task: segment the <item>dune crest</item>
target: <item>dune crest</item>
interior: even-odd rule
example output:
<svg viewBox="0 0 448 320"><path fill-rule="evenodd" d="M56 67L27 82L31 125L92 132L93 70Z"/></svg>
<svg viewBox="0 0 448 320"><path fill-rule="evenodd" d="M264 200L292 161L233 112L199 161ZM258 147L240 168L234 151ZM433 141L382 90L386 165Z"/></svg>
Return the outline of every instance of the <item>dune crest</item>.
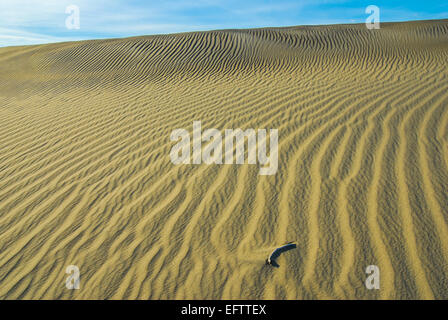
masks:
<svg viewBox="0 0 448 320"><path fill-rule="evenodd" d="M368 30L364 24L216 31L62 43L0 49L0 299L222 299L315 299L319 298L358 299L448 299L448 67L448 20L383 23L380 30ZM174 165L170 160L172 130L189 127L198 119L207 128L231 128L278 129L278 169L274 175L259 175L259 166L218 164ZM267 256L290 238L298 247L277 257L278 269L264 265ZM368 265L377 265L381 273L381 290L369 290L364 286ZM80 268L80 290L68 290L65 286L69 264Z"/></svg>

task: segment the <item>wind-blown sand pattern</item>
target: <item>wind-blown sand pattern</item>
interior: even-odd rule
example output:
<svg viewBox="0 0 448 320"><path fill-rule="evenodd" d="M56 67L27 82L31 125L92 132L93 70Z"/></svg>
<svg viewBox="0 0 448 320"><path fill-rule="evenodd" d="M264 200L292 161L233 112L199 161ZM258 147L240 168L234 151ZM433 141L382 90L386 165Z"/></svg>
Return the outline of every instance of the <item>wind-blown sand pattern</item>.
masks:
<svg viewBox="0 0 448 320"><path fill-rule="evenodd" d="M381 24L381 30L369 30L362 24L216 31L0 48L0 299L184 299L332 299L408 299L448 299L448 20L432 21ZM279 128L279 166L276 175L260 176L258 165L173 165L170 160L170 133L177 128L192 130L193 120L201 120L203 128ZM377 265L380 269L381 290L366 290L366 266ZM264 264L271 251L291 240L298 246L278 257L279 268ZM78 265L81 274L79 291L65 288L67 265Z"/></svg>

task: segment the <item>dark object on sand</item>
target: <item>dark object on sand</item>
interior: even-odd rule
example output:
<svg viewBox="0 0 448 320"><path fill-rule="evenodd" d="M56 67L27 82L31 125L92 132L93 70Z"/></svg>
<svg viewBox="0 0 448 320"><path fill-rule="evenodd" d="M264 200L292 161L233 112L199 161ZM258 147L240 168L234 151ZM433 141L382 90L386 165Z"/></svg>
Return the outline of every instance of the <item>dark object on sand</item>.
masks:
<svg viewBox="0 0 448 320"><path fill-rule="evenodd" d="M268 259L266 259L266 264L271 265L275 267L279 267L279 266L276 261L276 260L281 254L282 253L288 251L297 247L295 243L290 242L290 243L284 245L280 247L275 249L270 255Z"/></svg>

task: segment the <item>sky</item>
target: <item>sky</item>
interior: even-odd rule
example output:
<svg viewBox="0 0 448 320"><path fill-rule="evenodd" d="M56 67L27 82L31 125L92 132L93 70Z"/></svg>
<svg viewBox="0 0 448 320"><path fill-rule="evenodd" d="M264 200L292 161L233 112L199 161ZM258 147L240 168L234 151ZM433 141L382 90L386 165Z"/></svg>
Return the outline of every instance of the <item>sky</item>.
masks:
<svg viewBox="0 0 448 320"><path fill-rule="evenodd" d="M376 5L380 10L380 22L438 19L448 19L448 1L444 0L406 1L388 0L351 1L347 0L178 0L161 0L155 1L131 0L0 0L0 47L4 46L23 45L91 39L126 37L140 35L160 34L207 30L330 24L349 23L364 23L369 15L364 12L369 5ZM73 5L79 8L79 28L74 28L74 11L65 12L68 7ZM69 23L67 28L67 18Z"/></svg>

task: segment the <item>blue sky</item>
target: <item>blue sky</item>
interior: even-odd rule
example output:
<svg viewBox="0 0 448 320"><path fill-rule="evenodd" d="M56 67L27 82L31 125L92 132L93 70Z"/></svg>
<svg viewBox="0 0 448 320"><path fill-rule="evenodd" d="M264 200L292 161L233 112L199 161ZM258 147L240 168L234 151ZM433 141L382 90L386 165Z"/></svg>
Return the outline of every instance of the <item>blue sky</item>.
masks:
<svg viewBox="0 0 448 320"><path fill-rule="evenodd" d="M379 6L381 22L448 18L448 0L406 1L384 1L380 0L358 1L330 0L266 0L262 1L246 0L161 0L157 1L91 0L0 0L0 46L20 45L101 38L125 37L129 36L220 29L304 25L348 23L363 23L368 16L364 9L369 5ZM66 29L65 19L70 16L64 12L68 5L77 5L80 11L80 29Z"/></svg>

